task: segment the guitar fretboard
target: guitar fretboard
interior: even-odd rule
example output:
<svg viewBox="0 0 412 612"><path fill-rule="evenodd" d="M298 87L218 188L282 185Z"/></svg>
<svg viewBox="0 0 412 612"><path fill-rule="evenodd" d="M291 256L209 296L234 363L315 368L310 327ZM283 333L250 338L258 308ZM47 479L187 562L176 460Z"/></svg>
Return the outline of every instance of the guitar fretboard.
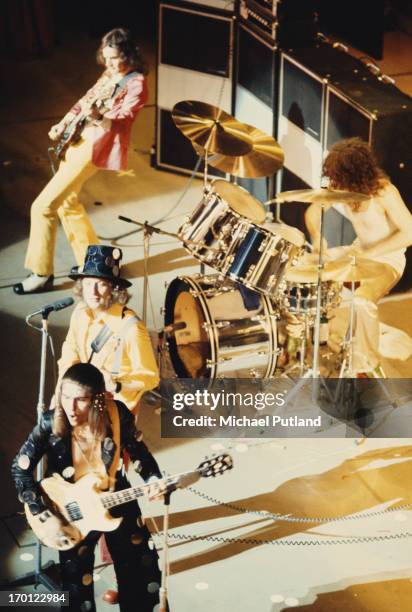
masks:
<svg viewBox="0 0 412 612"><path fill-rule="evenodd" d="M136 487L114 492L107 494L102 495L100 499L105 508L109 508L114 507L118 505L132 501L144 495L144 490L145 486L140 487Z"/></svg>
<svg viewBox="0 0 412 612"><path fill-rule="evenodd" d="M128 502L133 501L139 497L144 496L145 490L149 488L150 484L146 484L138 487L133 487L126 489L105 494L104 494L99 498L105 508L111 508ZM165 483L166 488L176 482L176 478L172 477L159 481Z"/></svg>

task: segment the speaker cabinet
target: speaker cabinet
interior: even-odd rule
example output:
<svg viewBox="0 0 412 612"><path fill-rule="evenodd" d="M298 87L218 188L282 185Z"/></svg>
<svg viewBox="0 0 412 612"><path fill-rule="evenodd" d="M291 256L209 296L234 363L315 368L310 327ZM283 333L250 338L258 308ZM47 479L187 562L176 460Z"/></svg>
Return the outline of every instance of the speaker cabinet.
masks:
<svg viewBox="0 0 412 612"><path fill-rule="evenodd" d="M270 135L274 135L275 127L276 91L277 83L276 74L277 64L276 47L241 23L237 32L236 76L235 83L235 117L244 123L252 125ZM238 179L239 184L246 188L256 197L262 201L269 199L269 180L265 178L258 179Z"/></svg>
<svg viewBox="0 0 412 612"><path fill-rule="evenodd" d="M172 119L171 112L176 103L183 100L199 100L219 107L231 114L232 109L233 45L233 20L231 12L218 10L204 5L212 3L161 2L159 6L159 32L157 86L156 157L156 165L161 168L187 173L191 173L195 167L198 159L189 140L184 137L176 127Z"/></svg>

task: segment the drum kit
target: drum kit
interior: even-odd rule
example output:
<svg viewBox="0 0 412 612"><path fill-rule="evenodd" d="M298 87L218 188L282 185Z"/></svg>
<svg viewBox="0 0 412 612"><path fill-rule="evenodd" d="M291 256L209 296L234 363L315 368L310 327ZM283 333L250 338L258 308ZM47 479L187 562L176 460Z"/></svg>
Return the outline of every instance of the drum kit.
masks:
<svg viewBox="0 0 412 612"><path fill-rule="evenodd" d="M379 264L366 260L358 260L348 257L332 262L323 263L322 252L317 263L304 263L305 236L300 230L282 223L265 223L267 215L264 205L236 183L218 178L209 181L207 168L211 166L236 177L256 178L272 175L282 167L284 155L276 140L252 126L245 125L217 107L197 101L182 101L173 108L172 117L177 127L191 142L197 154L204 158L204 187L201 199L175 235L191 255L201 263L201 274L176 277L167 287L164 310L166 343L172 366L179 378L271 378L278 374L287 341L288 324L301 323L301 355L310 340L313 345L314 362L308 365L301 359L300 376L319 376L318 361L321 322L328 321L340 304L343 283L351 283L353 297L355 282L379 276ZM327 189L282 192L275 197L276 202L326 203L364 200L366 195ZM342 359L346 364L341 376L350 375L351 357L346 355ZM352 349L353 325L351 335L343 348L350 354ZM136 222L150 233L164 231ZM213 269L213 274L204 274L205 264Z"/></svg>

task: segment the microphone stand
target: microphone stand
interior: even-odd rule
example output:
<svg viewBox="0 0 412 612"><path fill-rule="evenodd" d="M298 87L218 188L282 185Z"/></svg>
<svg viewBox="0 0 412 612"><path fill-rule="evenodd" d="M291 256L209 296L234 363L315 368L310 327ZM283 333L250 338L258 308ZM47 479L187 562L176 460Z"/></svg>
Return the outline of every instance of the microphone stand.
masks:
<svg viewBox="0 0 412 612"><path fill-rule="evenodd" d="M41 327L31 324L30 319L40 312L32 313L26 317L26 323L35 330L41 332L41 346L40 369L38 401L36 409L37 415L37 424L39 424L45 409L45 390L46 374L47 352L47 343L50 336L48 329L48 317L51 311L47 307L41 311L42 321ZM36 587L41 584L51 593L60 592L58 585L44 571L56 566L55 562L49 562L43 569L42 562L42 542L37 538L35 557L35 567L34 571L15 578L7 584L10 586L23 586L32 584ZM43 456L37 465L36 472L36 476L38 483L42 480L44 473L44 461Z"/></svg>
<svg viewBox="0 0 412 612"><path fill-rule="evenodd" d="M161 584L159 592L159 612L168 612L167 589L168 568L169 562L169 547L168 542L169 520L170 503L171 495L174 489L169 489L164 495L164 505L163 528L163 556L161 572Z"/></svg>

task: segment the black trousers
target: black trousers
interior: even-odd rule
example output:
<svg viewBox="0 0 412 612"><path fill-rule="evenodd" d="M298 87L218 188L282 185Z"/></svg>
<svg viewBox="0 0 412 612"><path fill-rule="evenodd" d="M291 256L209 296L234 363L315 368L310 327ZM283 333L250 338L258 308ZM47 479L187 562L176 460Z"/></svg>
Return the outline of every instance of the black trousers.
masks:
<svg viewBox="0 0 412 612"><path fill-rule="evenodd" d="M161 576L158 564L158 556L156 551L149 548L148 542L150 534L147 528L142 525L140 511L136 501L117 507L110 512L114 516L123 516L123 521L115 531L105 533L108 548L112 557L117 580L119 596L119 604L121 612L152 612L154 607L159 601L159 592ZM69 607L62 607L63 611L78 612L95 612L93 573L95 553L95 547L100 537L101 532L92 532L79 545L68 551L59 552L61 569L62 589L69 592L70 603Z"/></svg>

